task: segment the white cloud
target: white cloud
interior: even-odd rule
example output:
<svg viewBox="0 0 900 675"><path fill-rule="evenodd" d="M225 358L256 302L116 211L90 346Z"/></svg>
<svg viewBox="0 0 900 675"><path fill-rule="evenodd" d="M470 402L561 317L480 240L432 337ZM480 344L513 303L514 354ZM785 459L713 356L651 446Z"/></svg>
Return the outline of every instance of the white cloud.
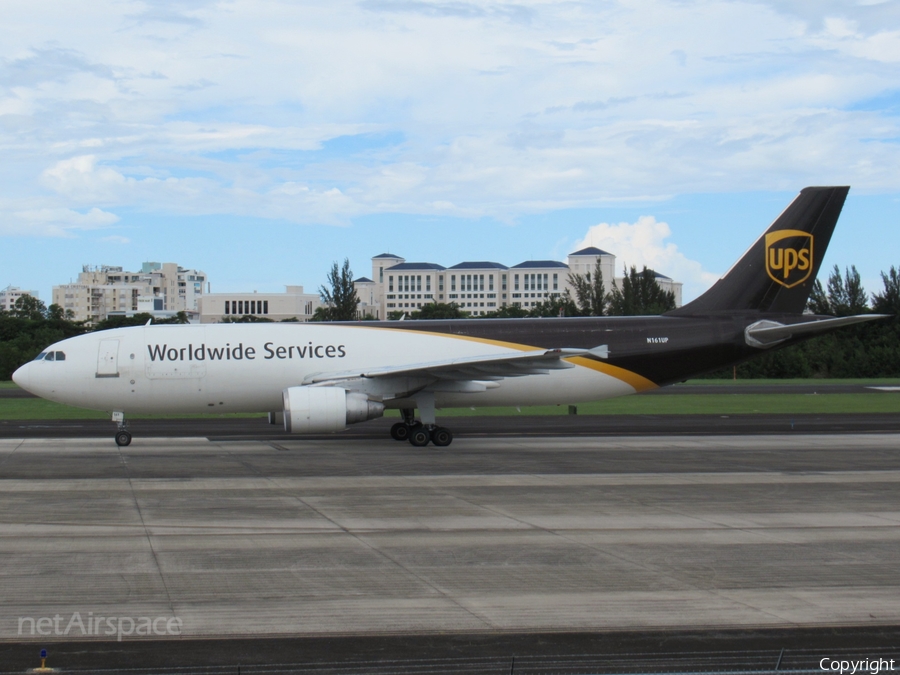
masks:
<svg viewBox="0 0 900 675"><path fill-rule="evenodd" d="M645 266L683 283L683 297L685 301L695 298L719 279L719 275L704 270L699 262L691 260L679 251L675 244L667 240L672 234L668 224L657 220L652 216L642 216L634 223L600 223L589 228L585 237L574 245L573 250L594 246L616 255L616 275L620 276L626 268L633 266L640 270Z"/></svg>
<svg viewBox="0 0 900 675"><path fill-rule="evenodd" d="M880 107L869 103L900 87L894 66L900 58L900 18L891 3L851 5L837 0L732 2L728 0L584 3L434 2L379 0L309 3L269 0L148 4L102 0L87 7L49 0L8 7L0 29L0 199L38 199L50 189L58 206L71 209L131 207L154 213L225 213L340 225L356 215L382 212L437 213L513 221L522 214L682 193L797 189L805 184L835 182L874 192L900 191L900 122L889 101Z"/></svg>
<svg viewBox="0 0 900 675"><path fill-rule="evenodd" d="M39 208L15 211L2 216L3 225L0 232L7 234L34 236L71 237L75 231L92 230L107 228L118 222L119 218L114 214L97 208L93 208L84 213L69 208Z"/></svg>

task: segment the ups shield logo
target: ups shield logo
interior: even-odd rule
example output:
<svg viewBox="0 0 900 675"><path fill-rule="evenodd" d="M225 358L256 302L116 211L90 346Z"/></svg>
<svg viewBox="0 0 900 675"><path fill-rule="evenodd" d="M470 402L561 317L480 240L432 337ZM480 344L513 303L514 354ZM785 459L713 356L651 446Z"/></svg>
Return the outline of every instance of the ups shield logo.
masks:
<svg viewBox="0 0 900 675"><path fill-rule="evenodd" d="M765 256L767 273L772 280L788 288L796 286L804 282L810 277L813 265L813 248L814 236L808 233L798 230L786 229L765 234Z"/></svg>

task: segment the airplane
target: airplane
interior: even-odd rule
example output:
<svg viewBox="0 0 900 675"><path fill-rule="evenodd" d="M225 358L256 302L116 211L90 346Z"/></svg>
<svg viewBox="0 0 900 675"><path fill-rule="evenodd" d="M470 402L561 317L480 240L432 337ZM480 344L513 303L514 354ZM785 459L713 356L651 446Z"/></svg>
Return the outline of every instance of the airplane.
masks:
<svg viewBox="0 0 900 675"><path fill-rule="evenodd" d="M47 399L84 408L107 411L117 426L115 441L121 447L132 443L125 417L133 414L268 412L270 423L282 423L287 434L337 433L350 425L383 416L385 409L399 409L402 419L391 427L391 437L417 447L451 445L452 431L436 424L436 410L447 407L575 404L642 392L726 367L844 326L877 319L883 315L823 317L803 313L827 247L848 192L849 187L807 187L797 197L724 276L696 300L659 316L597 317L360 322L151 325L107 330L70 338L54 344L14 372L13 379L21 388Z"/></svg>

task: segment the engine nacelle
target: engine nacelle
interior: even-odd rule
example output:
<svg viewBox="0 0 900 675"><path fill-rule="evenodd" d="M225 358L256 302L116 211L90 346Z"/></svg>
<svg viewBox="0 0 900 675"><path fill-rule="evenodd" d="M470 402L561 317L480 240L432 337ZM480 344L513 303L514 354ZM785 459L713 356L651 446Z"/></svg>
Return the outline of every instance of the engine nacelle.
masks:
<svg viewBox="0 0 900 675"><path fill-rule="evenodd" d="M301 386L288 388L283 391L284 415L284 427L287 433L330 433L344 430L347 425L381 417L384 411L384 405L380 402L369 400L365 394L347 391L338 387L319 387Z"/></svg>

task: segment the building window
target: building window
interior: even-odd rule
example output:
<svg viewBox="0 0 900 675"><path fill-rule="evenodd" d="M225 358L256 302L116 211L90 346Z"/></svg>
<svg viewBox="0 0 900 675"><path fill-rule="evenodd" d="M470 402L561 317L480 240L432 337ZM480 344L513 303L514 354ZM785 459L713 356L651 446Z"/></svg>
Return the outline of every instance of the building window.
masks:
<svg viewBox="0 0 900 675"><path fill-rule="evenodd" d="M556 291L558 290L558 274L554 272L553 277L553 290Z"/></svg>
<svg viewBox="0 0 900 675"><path fill-rule="evenodd" d="M416 290L417 292L421 292L422 288L422 276L417 274L416 279Z"/></svg>
<svg viewBox="0 0 900 675"><path fill-rule="evenodd" d="M544 274L543 277L544 287L544 291L549 290L548 278L548 274ZM554 277L556 276L555 274Z"/></svg>
<svg viewBox="0 0 900 675"><path fill-rule="evenodd" d="M226 315L230 314L230 301L225 300L225 304L224 313Z"/></svg>
<svg viewBox="0 0 900 675"><path fill-rule="evenodd" d="M263 314L266 314L266 316L269 312L268 303L269 305L268 301L263 301Z"/></svg>
<svg viewBox="0 0 900 675"><path fill-rule="evenodd" d="M493 291L494 289L494 275L492 274L490 275L489 276L489 291Z"/></svg>
<svg viewBox="0 0 900 675"><path fill-rule="evenodd" d="M444 280L443 276L439 276L438 279L438 291L443 293L444 289Z"/></svg>
<svg viewBox="0 0 900 675"><path fill-rule="evenodd" d="M519 289L519 275L515 273L514 278L514 290L518 291Z"/></svg>
<svg viewBox="0 0 900 675"><path fill-rule="evenodd" d="M431 276L429 275L427 276L426 277L426 292L430 292L431 290Z"/></svg>
<svg viewBox="0 0 900 675"><path fill-rule="evenodd" d="M394 290L394 277L391 275L389 275L388 280L388 288L389 292L393 292Z"/></svg>
<svg viewBox="0 0 900 675"><path fill-rule="evenodd" d="M382 284L383 284L384 278L383 280L384 275L383 274L383 267L380 267L379 270L379 283Z"/></svg>
<svg viewBox="0 0 900 675"><path fill-rule="evenodd" d="M451 292L456 291L456 275L451 275L451 285L450 290Z"/></svg>
<svg viewBox="0 0 900 675"><path fill-rule="evenodd" d="M486 275L483 274L479 275L479 288L480 292L485 290L484 286L485 280L485 276Z"/></svg>

